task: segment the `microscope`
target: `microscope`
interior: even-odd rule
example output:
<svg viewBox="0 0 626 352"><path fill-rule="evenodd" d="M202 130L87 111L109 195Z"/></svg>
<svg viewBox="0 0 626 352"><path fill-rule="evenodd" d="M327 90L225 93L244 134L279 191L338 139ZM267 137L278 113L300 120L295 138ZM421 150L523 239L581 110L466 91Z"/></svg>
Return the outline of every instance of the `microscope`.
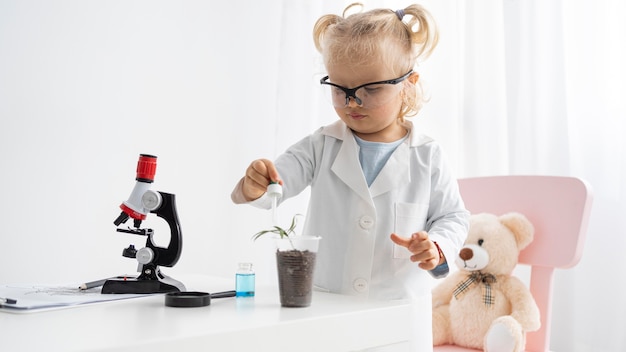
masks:
<svg viewBox="0 0 626 352"><path fill-rule="evenodd" d="M145 247L138 249L132 244L123 250L122 256L137 259L139 276L121 276L106 280L101 290L101 294L140 294L178 292L185 291L184 285L180 282L164 275L161 271L159 266L173 267L180 258L182 247L182 235L175 202L175 195L150 189L156 170L156 163L157 157L149 154L140 154L136 172L136 182L129 198L120 205L122 211L114 222L119 232L147 237ZM153 241L154 230L146 228L141 228L141 222L147 218L148 213L153 213L166 221L170 229L170 241L167 248L157 246ZM133 226L122 226L129 218L133 218Z"/></svg>

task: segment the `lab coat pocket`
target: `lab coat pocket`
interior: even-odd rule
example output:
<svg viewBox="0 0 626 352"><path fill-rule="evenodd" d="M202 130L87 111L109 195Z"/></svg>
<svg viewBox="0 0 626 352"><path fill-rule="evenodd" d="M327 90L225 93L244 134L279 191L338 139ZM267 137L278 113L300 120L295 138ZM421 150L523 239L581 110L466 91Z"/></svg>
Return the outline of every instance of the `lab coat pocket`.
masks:
<svg viewBox="0 0 626 352"><path fill-rule="evenodd" d="M428 205L413 203L396 203L395 206L394 232L398 235L404 237L409 237L414 233L425 229L426 222L428 211ZM393 258L408 258L411 256L411 252L405 247L393 244Z"/></svg>

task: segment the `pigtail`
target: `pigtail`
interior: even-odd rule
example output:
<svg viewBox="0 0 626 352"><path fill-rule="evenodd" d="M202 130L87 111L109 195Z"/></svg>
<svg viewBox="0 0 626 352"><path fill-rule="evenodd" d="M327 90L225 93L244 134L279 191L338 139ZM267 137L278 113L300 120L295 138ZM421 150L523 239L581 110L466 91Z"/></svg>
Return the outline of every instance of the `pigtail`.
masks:
<svg viewBox="0 0 626 352"><path fill-rule="evenodd" d="M432 52L438 44L439 36L435 20L429 12L423 7L417 4L413 4L402 10L395 11L396 15L400 18L399 13L403 15L410 15L410 19L405 24L409 33L412 46L415 48L415 55L417 60L426 59Z"/></svg>
<svg viewBox="0 0 626 352"><path fill-rule="evenodd" d="M332 14L328 14L330 15L325 15L319 18L316 22L314 26L313 33L313 38L315 46L319 53L323 53L322 45L324 41L324 36L326 32L329 28L337 23L342 20L342 17Z"/></svg>
<svg viewBox="0 0 626 352"><path fill-rule="evenodd" d="M350 15L350 9L357 7L360 7L360 10L357 12L362 12L364 8L364 6L362 3L357 2L353 3L352 3L345 8L342 15L344 19Z"/></svg>

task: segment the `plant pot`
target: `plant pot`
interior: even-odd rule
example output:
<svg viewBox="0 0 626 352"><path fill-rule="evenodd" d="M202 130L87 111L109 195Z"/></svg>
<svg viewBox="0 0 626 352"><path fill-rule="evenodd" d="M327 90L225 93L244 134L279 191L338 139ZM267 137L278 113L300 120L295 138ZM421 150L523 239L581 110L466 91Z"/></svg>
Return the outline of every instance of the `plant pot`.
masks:
<svg viewBox="0 0 626 352"><path fill-rule="evenodd" d="M311 304L313 288L313 278L316 258L320 237L308 236L291 236L290 238L276 239L277 246L276 257L279 285L279 289L281 306L286 307L307 307Z"/></svg>

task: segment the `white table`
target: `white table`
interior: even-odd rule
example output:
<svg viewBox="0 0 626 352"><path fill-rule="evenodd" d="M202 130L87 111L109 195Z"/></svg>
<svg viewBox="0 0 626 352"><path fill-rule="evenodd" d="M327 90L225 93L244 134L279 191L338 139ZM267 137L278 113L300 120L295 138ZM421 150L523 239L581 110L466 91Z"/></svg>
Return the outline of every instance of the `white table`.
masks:
<svg viewBox="0 0 626 352"><path fill-rule="evenodd" d="M284 308L280 306L277 289L270 287L257 287L256 298L229 298L213 299L209 306L197 308L174 308L165 306L163 294L126 300L78 306L59 310L22 314L0 313L0 351L212 351L350 351L405 342L416 332L412 331L410 303L403 301L384 302L358 299L348 296L315 292L311 306L306 308ZM232 289L233 283L227 280L200 276L183 279L188 291L220 292Z"/></svg>

